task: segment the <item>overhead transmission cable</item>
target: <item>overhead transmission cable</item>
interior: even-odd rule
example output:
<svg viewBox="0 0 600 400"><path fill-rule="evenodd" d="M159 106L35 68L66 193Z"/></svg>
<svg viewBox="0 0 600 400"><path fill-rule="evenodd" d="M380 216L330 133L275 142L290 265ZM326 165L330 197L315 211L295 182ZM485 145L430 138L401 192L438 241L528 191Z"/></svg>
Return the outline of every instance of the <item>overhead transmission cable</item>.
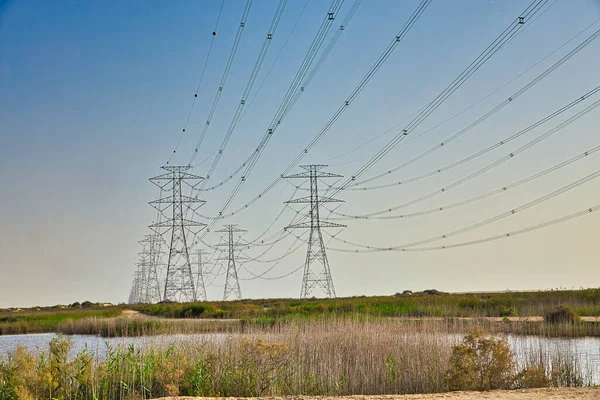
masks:
<svg viewBox="0 0 600 400"><path fill-rule="evenodd" d="M270 25L266 34L261 48L247 83L242 94L241 99L232 118L226 133L219 147L215 158L206 174L206 179L201 183L199 191L204 188L217 166L228 143L236 128L247 100L252 90L267 54L282 17L284 11L288 0L280 0Z"/></svg>
<svg viewBox="0 0 600 400"><path fill-rule="evenodd" d="M495 195L506 192L514 188L530 182L585 158L599 151L600 150L600 146L596 146L591 149L586 151L571 158L544 170L512 183L503 186L499 188L467 199L437 207L435 207L424 210L407 213L401 215L387 216L383 216L378 219L390 219L418 217L420 216L432 214L456 208L476 202ZM352 218L346 218L330 218L330 220L347 220Z"/></svg>
<svg viewBox="0 0 600 400"><path fill-rule="evenodd" d="M263 256L273 248L270 247L261 253L259 256L251 257L244 253L244 254L250 261L262 263L270 263L278 261L283 259L296 252L299 248L304 247L304 241L298 245L297 244L301 240L296 238L284 252L283 254L275 258L266 260L260 258ZM304 233L307 234L307 232Z"/></svg>
<svg viewBox="0 0 600 400"><path fill-rule="evenodd" d="M422 0L417 9L413 12L408 20L384 51L383 53L336 112L321 130L316 137L322 137L340 117L350 104L358 95L381 67L419 18L432 0ZM210 226L213 227L217 220L225 217L224 213L231 203L241 188L247 177L255 165L266 146L266 141L264 145L259 145L256 152L257 156L251 161L242 177L239 181ZM313 139L314 143L305 148L301 155L294 160L279 177L274 180L265 190L249 202L239 209L227 214L227 216L234 215L242 210L246 209L274 187L282 178L287 173L301 160L316 143Z"/></svg>
<svg viewBox="0 0 600 400"><path fill-rule="evenodd" d="M353 215L335 212L334 215L356 219L373 219L380 215L392 212L410 205L417 204L446 192L459 186L475 178L524 152L530 148L553 135L593 110L600 104L600 99L593 103L564 121L515 150L491 163L486 165L474 172L459 179L448 185L417 198L397 206L390 207L377 211L359 215ZM518 133L520 135L534 129L544 123L581 102L587 99L600 91L600 85L588 93L546 117L529 126Z"/></svg>
<svg viewBox="0 0 600 400"><path fill-rule="evenodd" d="M367 190L387 188L396 186L406 182L406 181L368 187L359 187L359 186L377 179L379 179L408 166L424 158L462 136L498 112L503 108L514 101L554 71L580 51L600 36L600 28L570 52L547 69L526 85L469 125L441 142L433 147L405 162L385 172L363 180L354 183L347 188L349 190ZM501 145L513 139L512 137L500 143ZM415 137L421 136L422 134Z"/></svg>
<svg viewBox="0 0 600 400"><path fill-rule="evenodd" d="M409 126L396 136L365 165L343 185L334 192L333 195L338 193L353 182L357 176L359 176L367 170L378 161L386 154L400 141L408 135L408 129L414 129L432 113L488 60L504 46L519 30L526 22L529 18L533 18L537 12L541 10L548 0L535 0L506 28L504 32L497 37L480 56L475 59L453 82L413 119ZM328 130L327 124L290 165L282 175L290 171L308 152L322 137ZM282 177L278 177L260 194L241 208L232 213L238 212L244 209L249 205L257 201L262 195L270 190ZM224 218L223 209L216 218ZM419 11L424 2L423 1L415 13ZM414 23L412 16L408 23ZM227 202L224 208L228 206ZM233 215L228 213L227 216Z"/></svg>
<svg viewBox="0 0 600 400"><path fill-rule="evenodd" d="M600 17L575 35L522 72L493 91L467 107L457 113L425 131L406 140L405 143L412 141L442 126L475 107L483 102L509 85L543 62L566 46L594 25L600 21ZM414 117L421 110L418 110L407 118L373 138L370 139L355 147L329 159L330 162L359 150L370 144L401 126L408 120ZM360 161L369 158L368 156L351 161L338 164L332 164L328 161L329 166L345 165ZM387 175L398 170L394 168L381 175ZM349 187L351 188L365 182L365 181L355 183ZM574 54L569 53L566 57L571 58ZM576 52L582 49L572 50ZM443 142L447 143L448 139ZM514 100L515 96L511 96ZM397 167L399 169L404 167ZM372 178L379 177L379 175Z"/></svg>
<svg viewBox="0 0 600 400"><path fill-rule="evenodd" d="M261 91L265 84L288 44L300 21L310 1L311 0L306 0L304 5L300 12L287 37L284 43L277 54L271 66L255 92L252 97L242 114L241 118L242 120L253 104L255 99Z"/></svg>
<svg viewBox="0 0 600 400"><path fill-rule="evenodd" d="M600 210L600 205L596 205L591 207L551 220L516 230L496 235L489 236L469 241L458 243L437 246L421 247L414 247L402 249L401 251L410 251L414 252L427 251L434 251L462 247L490 242L497 240L504 239L531 232L549 227L578 218ZM336 251L351 252L353 253L362 252L361 250L350 250L328 247L328 250Z"/></svg>
<svg viewBox="0 0 600 400"><path fill-rule="evenodd" d="M541 197L506 212L457 230L452 231L445 234L425 239L404 244L387 247L368 246L363 244L355 243L336 238L335 240L358 247L364 248L366 250L357 250L334 248L329 247L328 250L356 253L360 253L390 251L412 251L416 251L415 247L439 241L471 231L481 227L511 216L542 203L580 186L600 176L600 170L597 171ZM597 206L584 210L591 213ZM581 211L575 214L582 215L586 213ZM440 249L449 246L439 246ZM547 222L539 226L546 226ZM482 239L475 241L479 243Z"/></svg>
<svg viewBox="0 0 600 400"><path fill-rule="evenodd" d="M253 0L247 0L244 9L238 29L227 61L211 107L208 114L206 122L203 127L202 131L195 147L191 158L188 164L192 165L195 159L207 133L211 122L218 105L237 52L251 8Z"/></svg>
<svg viewBox="0 0 600 400"><path fill-rule="evenodd" d="M439 174L476 159L486 154L495 149L505 145L527 133L536 127L552 119L573 107L597 92L595 90L582 96L527 128L503 139L481 150L461 159L439 168L394 182L386 184L372 186L368 187L348 188L345 190L373 190L384 189L393 187L397 187L425 179Z"/></svg>
<svg viewBox="0 0 600 400"><path fill-rule="evenodd" d="M197 100L200 89L210 57L215 39L217 34L220 20L224 4L224 0L221 0L221 5L220 5L216 20L214 29L212 33L211 38L205 59L198 82L197 86L192 103L183 127L176 144L174 150L171 154L166 164L170 163L178 149L184 134L186 131L188 125Z"/></svg>
<svg viewBox="0 0 600 400"><path fill-rule="evenodd" d="M529 226L521 229L497 235L487 237L465 242L440 246L424 247L417 247L404 250L416 252L419 251L429 251L463 247L471 245L475 245L516 236L545 228L578 218L600 210L600 204L586 209L538 224Z"/></svg>
<svg viewBox="0 0 600 400"><path fill-rule="evenodd" d="M287 37L274 60L251 99L248 101L240 118L242 120L254 103L254 101L258 95L261 91L264 85L268 79L271 73L277 64L282 54L286 48L302 17L310 1L311 0L306 0L304 5L300 12ZM206 158L195 165L196 166L202 165L207 161L211 159L218 151L218 146Z"/></svg>
<svg viewBox="0 0 600 400"><path fill-rule="evenodd" d="M478 70L512 38L530 18L532 18L541 10L548 0L535 0L478 56L475 60L436 97L401 131L397 134L366 163L355 172L343 185L333 192L333 196L352 184L363 174L378 162L411 133L455 92Z"/></svg>
<svg viewBox="0 0 600 400"><path fill-rule="evenodd" d="M272 136L296 103L300 96L305 92L311 81L329 55L334 46L354 15L362 0L355 0L353 5L348 12L340 28L332 38L316 63L314 61L332 25L335 15L341 6L343 0L337 4L334 0L323 21L303 61L285 95L266 132L263 136L256 149L231 173L223 180L216 184L210 187L201 189L205 191L213 190L224 185L235 177L252 163L253 160L259 157L265 147ZM246 180L243 176L241 180Z"/></svg>
<svg viewBox="0 0 600 400"><path fill-rule="evenodd" d="M244 270L249 273L253 277L249 278L238 278L241 280L248 281L257 279L268 280L277 280L285 278L292 275L305 268L305 263L303 262L300 266L289 272L282 275L277 276L273 277L266 277L264 276L280 264L280 260L266 270L259 274L256 274L249 270L247 267L243 266ZM328 241L324 244L327 246L332 240L331 236ZM303 235L299 235L300 238ZM331 235L334 237L336 235Z"/></svg>

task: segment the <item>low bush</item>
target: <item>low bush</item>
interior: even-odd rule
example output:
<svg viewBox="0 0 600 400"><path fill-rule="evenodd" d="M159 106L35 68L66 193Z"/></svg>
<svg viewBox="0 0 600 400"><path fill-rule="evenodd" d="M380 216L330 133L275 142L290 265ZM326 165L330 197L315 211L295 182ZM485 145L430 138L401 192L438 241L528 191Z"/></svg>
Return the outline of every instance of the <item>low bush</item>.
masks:
<svg viewBox="0 0 600 400"><path fill-rule="evenodd" d="M500 310L499 315L501 317L518 317L519 315L518 310L514 307L507 307L503 306Z"/></svg>
<svg viewBox="0 0 600 400"><path fill-rule="evenodd" d="M578 319L577 315L571 308L567 306L562 305L548 312L544 316L546 323L553 324L574 324Z"/></svg>
<svg viewBox="0 0 600 400"><path fill-rule="evenodd" d="M479 333L466 336L461 343L454 346L450 362L450 367L446 376L446 382L450 390L474 390L479 391L509 389L513 386L515 365L508 343L505 338L486 337Z"/></svg>

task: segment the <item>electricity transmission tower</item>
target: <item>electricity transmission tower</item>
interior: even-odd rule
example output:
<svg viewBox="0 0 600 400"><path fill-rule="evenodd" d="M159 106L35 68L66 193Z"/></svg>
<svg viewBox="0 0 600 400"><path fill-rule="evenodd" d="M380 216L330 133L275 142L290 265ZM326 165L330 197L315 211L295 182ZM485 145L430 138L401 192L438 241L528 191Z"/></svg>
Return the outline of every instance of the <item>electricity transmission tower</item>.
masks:
<svg viewBox="0 0 600 400"><path fill-rule="evenodd" d="M142 257L140 263L145 273L145 278L143 290L144 294L143 298L145 303L157 303L162 300L161 289L159 274L159 268L161 264L161 252L160 248L162 243L162 237L155 233L151 235L145 235L144 239L138 242L142 245L142 251L138 254Z"/></svg>
<svg viewBox="0 0 600 400"><path fill-rule="evenodd" d="M197 276L196 283L197 294L196 296L198 300L207 301L206 289L204 279L204 266L202 256L205 252L201 250L197 250Z"/></svg>
<svg viewBox="0 0 600 400"><path fill-rule="evenodd" d="M190 256L190 248L193 242L188 236L198 234L206 225L186 218L186 212L190 211L194 212L206 202L190 196L183 195L183 187L192 191L204 178L186 172L192 166L162 166L167 173L149 179L162 190L172 194L151 202L152 206L160 212L165 219L151 225L150 228L163 237L170 234L169 251L163 296L163 300L186 302L196 301L197 297Z"/></svg>
<svg viewBox="0 0 600 400"><path fill-rule="evenodd" d="M339 178L343 176L321 171L327 165L304 165L299 166L307 171L284 177L287 179L308 179L310 184L310 195L306 197L290 200L285 203L294 204L310 204L310 209L306 217L310 219L310 222L301 222L287 226L285 229L292 229L301 228L310 230L302 284L300 298L308 298L315 288L319 288L327 297L331 298L336 297L334 286L323 240L321 228L341 228L346 226L321 219L319 211L322 203L339 203L344 201L324 196L320 197L318 193L318 180L322 178Z"/></svg>
<svg viewBox="0 0 600 400"><path fill-rule="evenodd" d="M226 233L227 235L227 243L220 244L216 246L227 246L228 250L228 256L220 259L228 262L223 300L225 301L232 297L238 300L242 299L241 291L238 276L238 271L236 261L241 261L243 258L238 257L236 253L239 246L239 242L243 233L248 231L239 228L235 225L225 225L225 228L215 232ZM235 237L237 233L237 241Z"/></svg>
<svg viewBox="0 0 600 400"><path fill-rule="evenodd" d="M136 304L141 302L142 292L142 271L138 266L138 270L134 271L134 275L131 290L129 295L128 304Z"/></svg>

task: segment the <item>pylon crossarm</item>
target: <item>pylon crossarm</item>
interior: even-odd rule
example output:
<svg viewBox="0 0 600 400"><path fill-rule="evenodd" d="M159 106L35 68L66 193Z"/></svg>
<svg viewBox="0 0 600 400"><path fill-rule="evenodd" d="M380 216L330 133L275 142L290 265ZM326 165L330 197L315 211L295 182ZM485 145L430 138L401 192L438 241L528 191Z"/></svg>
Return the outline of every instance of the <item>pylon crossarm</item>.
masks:
<svg viewBox="0 0 600 400"><path fill-rule="evenodd" d="M292 174L294 175L283 176L284 179L309 179L310 177L310 173L308 172L301 172L303 173Z"/></svg>
<svg viewBox="0 0 600 400"><path fill-rule="evenodd" d="M202 204L207 203L203 200L183 195L182 195L178 197L180 198L174 198L174 196L170 196L166 197L156 200L152 201L149 203L150 205L157 204L164 204L166 203L171 204L174 202L182 201L180 202L185 203L200 203Z"/></svg>
<svg viewBox="0 0 600 400"><path fill-rule="evenodd" d="M344 225L327 221L321 219L318 223L318 227L323 228L342 228L347 226L345 225ZM286 229L306 228L311 229L309 228L314 228L316 227L315 223L307 222L300 222L302 223L293 224L286 227Z"/></svg>
<svg viewBox="0 0 600 400"><path fill-rule="evenodd" d="M321 169L325 168L329 165L321 164L311 164L309 165L299 165L299 167L308 171L317 171Z"/></svg>
<svg viewBox="0 0 600 400"><path fill-rule="evenodd" d="M150 179L150 182L154 184L154 185L158 187L163 191L169 191L171 190L166 187L172 183L169 181L164 182L166 183L161 184L162 180L156 180Z"/></svg>
<svg viewBox="0 0 600 400"><path fill-rule="evenodd" d="M148 179L152 182L163 181L171 181L173 177L173 174L171 173L166 173Z"/></svg>
<svg viewBox="0 0 600 400"><path fill-rule="evenodd" d="M288 204L311 204L315 200L309 196L306 197L304 197L296 199L289 200L283 203ZM330 197L319 197L318 199L318 203L342 203L346 201L342 200L341 200Z"/></svg>
<svg viewBox="0 0 600 400"><path fill-rule="evenodd" d="M178 219L177 223L181 224L181 221L183 221L183 226L186 227L205 227L206 225L207 224L186 219ZM151 229L152 227L159 228L168 228L172 227L174 221L172 220L169 220L161 222L150 225Z"/></svg>
<svg viewBox="0 0 600 400"><path fill-rule="evenodd" d="M164 166L163 166L160 168L171 172L179 172L186 171L192 168L190 165L179 166L175 166L168 165Z"/></svg>
<svg viewBox="0 0 600 400"><path fill-rule="evenodd" d="M206 178L200 176L182 172L178 174L178 178L184 180L198 180L202 181Z"/></svg>

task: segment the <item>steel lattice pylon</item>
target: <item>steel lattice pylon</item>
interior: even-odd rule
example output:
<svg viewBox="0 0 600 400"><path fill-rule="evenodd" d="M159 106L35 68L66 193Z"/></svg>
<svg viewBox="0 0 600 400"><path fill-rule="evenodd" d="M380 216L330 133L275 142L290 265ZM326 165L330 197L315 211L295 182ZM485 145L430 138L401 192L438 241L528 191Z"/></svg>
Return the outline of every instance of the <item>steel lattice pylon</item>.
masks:
<svg viewBox="0 0 600 400"><path fill-rule="evenodd" d="M160 248L163 241L161 236L156 233L149 235L145 235L144 239L138 242L144 247L139 254L141 258L140 264L145 272L145 276L143 292L143 303L159 303L162 299L161 287L159 275L159 268L161 264L161 253Z"/></svg>
<svg viewBox="0 0 600 400"><path fill-rule="evenodd" d="M134 273L132 285L128 301L129 304L137 304L141 302L143 286L143 272L139 267Z"/></svg>
<svg viewBox="0 0 600 400"><path fill-rule="evenodd" d="M322 235L321 228L333 227L342 228L346 226L321 219L319 211L321 203L339 203L344 201L328 197L319 197L318 192L318 179L323 178L339 178L343 176L335 174L319 171L327 166L325 165L304 165L300 167L307 171L284 177L287 179L308 179L310 184L310 196L292 200L285 202L291 204L310 204L310 209L307 218L310 218L310 222L303 222L290 225L285 229L292 229L299 228L310 229L306 259L302 284L300 298L308 298L312 293L315 288L320 288L325 295L330 298L336 297L334 285Z"/></svg>
<svg viewBox="0 0 600 400"><path fill-rule="evenodd" d="M224 292L223 300L225 301L232 297L238 300L242 299L241 291L238 276L238 268L235 261L243 260L236 253L239 246L238 243L240 236L247 231L239 228L235 225L225 225L225 228L215 232L227 233L227 242L216 246L227 246L228 250L228 257L219 259L228 262ZM238 240L235 239L236 234L238 234Z"/></svg>
<svg viewBox="0 0 600 400"><path fill-rule="evenodd" d="M197 301L196 291L190 256L190 249L194 241L187 238L188 234L197 235L206 225L186 218L185 214L188 210L194 212L206 202L196 198L183 195L182 190L182 185L186 185L192 191L204 178L186 172L192 166L162 166L168 173L149 179L162 190L171 192L171 195L149 203L165 217L163 221L150 225L150 228L162 236L170 234L169 251L163 296L163 300L167 300L183 302Z"/></svg>
<svg viewBox="0 0 600 400"><path fill-rule="evenodd" d="M204 268L202 259L202 255L205 253L201 250L197 250L197 273L196 286L197 294L196 296L198 300L207 301L207 297L204 279Z"/></svg>

